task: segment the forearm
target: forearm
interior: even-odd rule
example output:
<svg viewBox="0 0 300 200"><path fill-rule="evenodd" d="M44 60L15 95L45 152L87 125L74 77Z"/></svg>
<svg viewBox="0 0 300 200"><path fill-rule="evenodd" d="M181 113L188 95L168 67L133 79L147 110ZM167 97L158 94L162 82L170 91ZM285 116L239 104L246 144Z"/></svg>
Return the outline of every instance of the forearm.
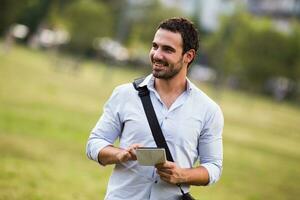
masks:
<svg viewBox="0 0 300 200"><path fill-rule="evenodd" d="M136 158L135 149L141 146L140 144L133 144L128 147L129 148L124 149L118 148L111 145L105 147L99 152L98 157L98 163L99 161L102 165L115 164L132 160L136 160Z"/></svg>
<svg viewBox="0 0 300 200"><path fill-rule="evenodd" d="M112 146L106 146L99 152L98 157L98 161L103 165L116 164L120 162L120 161L117 155L123 151L125 151L126 150L122 149Z"/></svg>
<svg viewBox="0 0 300 200"><path fill-rule="evenodd" d="M202 166L197 167L188 169L187 168L183 169L183 178L182 183L190 185L195 185L199 186L201 185L203 186L208 184L209 182L209 176L208 172L206 168Z"/></svg>

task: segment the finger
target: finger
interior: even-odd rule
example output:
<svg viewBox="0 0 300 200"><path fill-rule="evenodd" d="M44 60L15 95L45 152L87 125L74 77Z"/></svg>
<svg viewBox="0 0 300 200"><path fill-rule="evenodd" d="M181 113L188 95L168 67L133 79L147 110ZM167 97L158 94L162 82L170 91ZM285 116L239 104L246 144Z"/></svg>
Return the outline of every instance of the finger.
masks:
<svg viewBox="0 0 300 200"><path fill-rule="evenodd" d="M162 177L170 177L171 175L170 174L166 172L158 171L157 174Z"/></svg>
<svg viewBox="0 0 300 200"><path fill-rule="evenodd" d="M139 147L142 147L144 145L140 144L133 144L129 146L127 150L133 150L131 149L135 150Z"/></svg>
<svg viewBox="0 0 300 200"><path fill-rule="evenodd" d="M166 161L163 166L166 168L172 168L176 167L176 164L174 162Z"/></svg>
<svg viewBox="0 0 300 200"><path fill-rule="evenodd" d="M136 150L138 147L142 147L144 145L140 144L132 144L132 146L131 144L127 150L131 155L132 159L131 157L132 160L137 160L136 154Z"/></svg>
<svg viewBox="0 0 300 200"><path fill-rule="evenodd" d="M158 163L154 166L159 169L164 168L164 163Z"/></svg>
<svg viewBox="0 0 300 200"><path fill-rule="evenodd" d="M136 149L134 148L130 148L126 150L128 151L128 152L132 154L136 154Z"/></svg>
<svg viewBox="0 0 300 200"><path fill-rule="evenodd" d="M137 154L135 152L135 151L137 147L130 145L132 146L130 146L125 150L128 152L133 155Z"/></svg>
<svg viewBox="0 0 300 200"><path fill-rule="evenodd" d="M169 183L170 183L171 177L171 176L166 174L162 174L160 175L159 175L161 180L165 181Z"/></svg>
<svg viewBox="0 0 300 200"><path fill-rule="evenodd" d="M167 161L163 163L159 163L154 166L157 168L162 168L160 169L167 168L165 169L170 168L170 164L169 163L171 162Z"/></svg>
<svg viewBox="0 0 300 200"><path fill-rule="evenodd" d="M120 162L125 162L129 160L130 160L131 156L129 152L125 151L121 151L123 152L120 152L119 157Z"/></svg>
<svg viewBox="0 0 300 200"><path fill-rule="evenodd" d="M136 152L132 150L132 151L129 152L131 159L132 160L137 160Z"/></svg>
<svg viewBox="0 0 300 200"><path fill-rule="evenodd" d="M135 149L139 147L143 147L143 145L139 143L135 144L134 144L131 146L135 148Z"/></svg>
<svg viewBox="0 0 300 200"><path fill-rule="evenodd" d="M130 155L132 159L133 160L137 160L136 153L135 149L131 149L129 150L128 151L128 152Z"/></svg>
<svg viewBox="0 0 300 200"><path fill-rule="evenodd" d="M128 160L137 160L136 154L134 150L130 150L132 151L128 151L127 154Z"/></svg>
<svg viewBox="0 0 300 200"><path fill-rule="evenodd" d="M167 169L171 169L174 167L172 166L171 166L165 162L165 163L156 164L155 167L160 170Z"/></svg>
<svg viewBox="0 0 300 200"><path fill-rule="evenodd" d="M171 175L174 173L170 170L163 169L161 170L157 170L157 173L160 174L166 174Z"/></svg>
<svg viewBox="0 0 300 200"><path fill-rule="evenodd" d="M160 172L159 175L160 179L171 184L175 184L176 182L176 178L169 174L162 172Z"/></svg>

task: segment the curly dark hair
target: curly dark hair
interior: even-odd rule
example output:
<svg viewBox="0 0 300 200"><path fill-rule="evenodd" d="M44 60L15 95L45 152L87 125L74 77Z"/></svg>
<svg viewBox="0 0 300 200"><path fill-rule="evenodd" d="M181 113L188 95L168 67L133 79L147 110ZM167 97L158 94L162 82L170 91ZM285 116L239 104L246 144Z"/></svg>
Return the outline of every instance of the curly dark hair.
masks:
<svg viewBox="0 0 300 200"><path fill-rule="evenodd" d="M157 28L157 30L161 28L175 33L180 33L183 41L183 54L190 50L190 49L194 49L197 53L199 46L198 32L193 23L189 20L188 19L175 17L176 18L171 18L161 22Z"/></svg>

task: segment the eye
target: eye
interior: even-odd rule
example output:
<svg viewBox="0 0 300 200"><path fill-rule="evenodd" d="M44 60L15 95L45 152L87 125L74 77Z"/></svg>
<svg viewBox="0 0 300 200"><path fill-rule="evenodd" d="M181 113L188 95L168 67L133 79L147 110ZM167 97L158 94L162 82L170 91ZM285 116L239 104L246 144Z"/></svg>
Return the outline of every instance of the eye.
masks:
<svg viewBox="0 0 300 200"><path fill-rule="evenodd" d="M152 47L153 49L157 49L158 47L159 46L155 43L152 43Z"/></svg>
<svg viewBox="0 0 300 200"><path fill-rule="evenodd" d="M165 46L163 49L164 51L168 53L172 53L175 52L175 49L171 48L173 47Z"/></svg>

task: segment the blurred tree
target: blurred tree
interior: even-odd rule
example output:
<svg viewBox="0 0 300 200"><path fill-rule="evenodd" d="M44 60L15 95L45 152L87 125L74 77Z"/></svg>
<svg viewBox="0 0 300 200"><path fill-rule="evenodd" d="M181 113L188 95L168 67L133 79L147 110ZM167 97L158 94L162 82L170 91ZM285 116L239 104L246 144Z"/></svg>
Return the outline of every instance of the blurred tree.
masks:
<svg viewBox="0 0 300 200"><path fill-rule="evenodd" d="M0 34L4 34L5 31L8 30L9 26L14 23L20 23L26 25L29 29L29 35L26 37L28 38L35 33L41 24L44 23L50 26L56 25L57 21L61 16L62 10L68 5L76 0L23 0L21 4L18 0L1 0L0 24ZM55 17L56 21L54 19Z"/></svg>
<svg viewBox="0 0 300 200"><path fill-rule="evenodd" d="M293 32L290 39L290 47L291 45L290 54L290 58L288 58L288 60L289 62L290 60L292 69L289 71L289 75L288 76L292 78L292 79L296 81L300 84L300 25L296 20L293 24Z"/></svg>
<svg viewBox="0 0 300 200"><path fill-rule="evenodd" d="M26 8L25 8L20 16L20 20L19 18L18 22L25 25L29 27L29 33L27 37L28 38L30 38L37 30L42 22L46 19L48 14L50 10L52 1L50 0L28 0Z"/></svg>
<svg viewBox="0 0 300 200"><path fill-rule="evenodd" d="M92 47L93 42L95 38L100 37L111 36L112 32L112 16L105 4L92 0L80 0L73 3L67 7L64 14L64 18L68 28L71 35L71 40L69 46L71 50L76 52L87 53Z"/></svg>
<svg viewBox="0 0 300 200"><path fill-rule="evenodd" d="M23 12L30 4L34 3L34 0L25 0L21 3L17 0L1 0L0 7L0 35L3 35L8 29L11 24L18 22L19 18L20 19Z"/></svg>
<svg viewBox="0 0 300 200"><path fill-rule="evenodd" d="M238 74L244 86L250 88L254 90L262 90L265 82L272 77L285 76L287 75L286 70L289 64L285 62L289 52L289 46L287 38L282 34L275 30L271 28L271 24L267 22L260 21L260 25L258 21L257 24L253 26L249 23L250 27L248 29L244 28L244 29L239 28L235 33L235 37L231 44L228 48L230 54L237 54L232 58L228 58L229 62L227 64L233 68L238 67Z"/></svg>
<svg viewBox="0 0 300 200"><path fill-rule="evenodd" d="M300 43L299 36L300 38L299 31L294 31L290 34L277 31L274 27L272 22L268 19L262 18L258 18L242 13L237 13L236 15L224 18L221 28L204 43L209 56L210 65L214 67L219 71L223 72L226 77L233 76L239 79L239 87L245 88L254 91L264 91L264 87L267 81L275 77L284 77L296 82L299 76L298 68ZM296 30L295 28L291 30Z"/></svg>
<svg viewBox="0 0 300 200"><path fill-rule="evenodd" d="M97 1L104 2L107 6L111 14L112 19L111 20L112 24L111 25L113 30L115 30L113 35L111 36L116 40L117 40L122 43L126 41L129 34L130 28L132 24L129 20L126 15L127 12L129 12L130 5L128 0L121 0L123 1L115 0L99 0Z"/></svg>
<svg viewBox="0 0 300 200"><path fill-rule="evenodd" d="M79 0L52 0L51 3L47 17L46 22L50 27L61 27L65 28L66 24L66 22L64 19L64 11L72 4Z"/></svg>

